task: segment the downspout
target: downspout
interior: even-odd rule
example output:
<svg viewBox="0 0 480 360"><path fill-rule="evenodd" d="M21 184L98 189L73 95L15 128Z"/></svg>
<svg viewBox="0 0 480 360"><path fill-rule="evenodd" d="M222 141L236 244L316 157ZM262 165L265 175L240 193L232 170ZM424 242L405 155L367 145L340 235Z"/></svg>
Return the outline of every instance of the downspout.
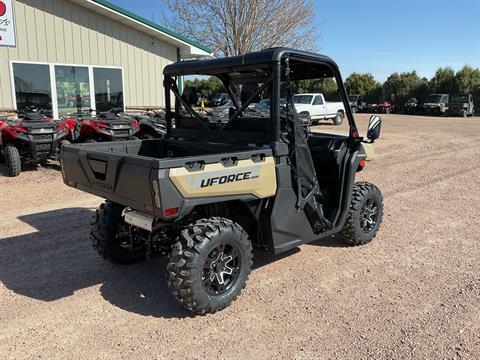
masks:
<svg viewBox="0 0 480 360"><path fill-rule="evenodd" d="M177 81L177 85L179 92L180 95L182 95L183 91L183 76L178 76ZM181 57L180 48L177 48L177 62L179 62L181 61Z"/></svg>

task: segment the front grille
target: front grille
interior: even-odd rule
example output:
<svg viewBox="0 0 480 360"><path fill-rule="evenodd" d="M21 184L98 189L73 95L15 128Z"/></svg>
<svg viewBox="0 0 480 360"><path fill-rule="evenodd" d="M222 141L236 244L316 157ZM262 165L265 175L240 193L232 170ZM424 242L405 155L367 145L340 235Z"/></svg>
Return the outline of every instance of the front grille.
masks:
<svg viewBox="0 0 480 360"><path fill-rule="evenodd" d="M41 141L48 140L52 140L52 134L32 134L34 141Z"/></svg>
<svg viewBox="0 0 480 360"><path fill-rule="evenodd" d="M129 136L129 130L114 130L114 135L117 136Z"/></svg>
<svg viewBox="0 0 480 360"><path fill-rule="evenodd" d="M51 144L36 144L35 146L35 150L38 152L49 152L51 149Z"/></svg>

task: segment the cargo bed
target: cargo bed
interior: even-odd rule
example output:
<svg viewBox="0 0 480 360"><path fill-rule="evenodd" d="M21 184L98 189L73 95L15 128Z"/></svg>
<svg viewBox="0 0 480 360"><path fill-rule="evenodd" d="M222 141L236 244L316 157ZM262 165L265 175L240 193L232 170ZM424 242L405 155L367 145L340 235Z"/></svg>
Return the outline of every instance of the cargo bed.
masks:
<svg viewBox="0 0 480 360"><path fill-rule="evenodd" d="M105 142L67 145L63 147L61 154L62 172L65 184L81 190L116 202L134 209L151 213L157 216L163 216L162 209L182 208L185 199L169 178L169 170L175 168L184 168L191 172L200 171L206 164L221 163L225 166L242 160L264 158L273 154L270 147L242 146L220 143L201 143L176 140L156 139L148 140L135 140L120 142ZM158 185L153 189L154 179Z"/></svg>

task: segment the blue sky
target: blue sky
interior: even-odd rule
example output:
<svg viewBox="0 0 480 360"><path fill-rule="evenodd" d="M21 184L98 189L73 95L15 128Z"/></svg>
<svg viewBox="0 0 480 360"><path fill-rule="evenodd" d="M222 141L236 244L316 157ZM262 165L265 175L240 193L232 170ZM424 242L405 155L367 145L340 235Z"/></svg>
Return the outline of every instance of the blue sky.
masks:
<svg viewBox="0 0 480 360"><path fill-rule="evenodd" d="M378 81L384 81L388 75L394 72L417 70L420 76L431 77L439 66L450 66L456 70L467 64L480 68L480 0L314 0L319 51L333 58L339 65L345 78L352 72L371 72ZM168 15L160 0L110 0L111 2L156 22L160 22L161 14Z"/></svg>

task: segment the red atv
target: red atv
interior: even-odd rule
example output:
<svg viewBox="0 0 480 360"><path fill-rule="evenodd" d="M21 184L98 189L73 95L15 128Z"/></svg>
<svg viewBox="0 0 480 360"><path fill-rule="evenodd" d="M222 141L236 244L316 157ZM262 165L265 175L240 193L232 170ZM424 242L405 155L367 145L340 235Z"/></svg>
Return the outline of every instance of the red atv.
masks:
<svg viewBox="0 0 480 360"><path fill-rule="evenodd" d="M388 114L394 112L395 108L395 104L391 102L387 101L385 101L376 105L376 112Z"/></svg>
<svg viewBox="0 0 480 360"><path fill-rule="evenodd" d="M79 114L73 114L64 118L65 123L69 126L70 132L69 140L73 142L85 142L108 141L128 140L135 139L139 129L138 121L131 117L124 114L117 110L113 109L108 112L102 112L96 116Z"/></svg>
<svg viewBox="0 0 480 360"><path fill-rule="evenodd" d="M9 176L18 176L21 171L21 164L26 162L36 164L44 162L48 159L57 159L61 145L65 142L69 132L68 126L64 123L58 120L54 120L44 112L34 107L27 107L26 111L19 112L16 119L10 120L6 118L0 119L0 151L4 158Z"/></svg>

